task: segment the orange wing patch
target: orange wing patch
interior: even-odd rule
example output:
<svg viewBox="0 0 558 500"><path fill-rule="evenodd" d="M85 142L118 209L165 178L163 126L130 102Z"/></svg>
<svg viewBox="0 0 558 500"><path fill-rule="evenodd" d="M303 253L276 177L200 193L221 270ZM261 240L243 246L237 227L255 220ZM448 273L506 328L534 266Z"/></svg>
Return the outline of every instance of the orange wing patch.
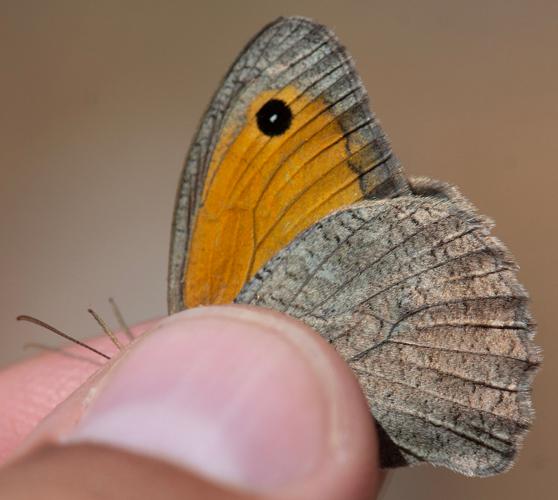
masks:
<svg viewBox="0 0 558 500"><path fill-rule="evenodd" d="M184 303L188 308L200 305L231 303L243 286L267 260L289 243L301 232L334 210L362 199L363 193L359 184L359 174L349 166L348 160L355 151L366 146L353 137L350 145L336 113L330 112L331 105L322 99L303 94L295 86L288 86L278 91L264 92L254 100L247 113L245 122L234 122L223 130L212 159L204 187L203 200L198 210L184 278ZM272 98L288 103L292 114L292 124L282 135L268 137L258 128L256 113Z"/></svg>

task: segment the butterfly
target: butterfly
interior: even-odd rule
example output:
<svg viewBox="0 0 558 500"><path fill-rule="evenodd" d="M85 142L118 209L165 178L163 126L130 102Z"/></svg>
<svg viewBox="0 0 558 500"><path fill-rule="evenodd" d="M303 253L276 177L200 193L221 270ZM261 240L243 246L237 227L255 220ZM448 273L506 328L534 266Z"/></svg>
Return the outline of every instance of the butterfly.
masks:
<svg viewBox="0 0 558 500"><path fill-rule="evenodd" d="M527 307L528 295L516 278L517 265L503 244L490 234L491 222L479 214L454 186L424 178L407 178L370 106L368 96L349 56L330 29L302 17L279 18L259 32L241 52L212 99L191 145L179 185L173 220L168 279L168 313L202 305L231 303L250 304L278 310L306 323L327 340L349 364L358 379L378 427L382 466L391 467L428 462L468 475L485 476L508 470L532 418L530 386L541 357L533 342L534 324Z"/></svg>

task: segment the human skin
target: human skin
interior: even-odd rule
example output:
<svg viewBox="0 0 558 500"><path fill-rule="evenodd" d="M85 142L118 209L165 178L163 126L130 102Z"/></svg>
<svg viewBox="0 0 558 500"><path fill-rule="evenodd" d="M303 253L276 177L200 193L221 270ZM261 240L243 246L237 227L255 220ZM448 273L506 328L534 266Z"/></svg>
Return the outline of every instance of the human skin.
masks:
<svg viewBox="0 0 558 500"><path fill-rule="evenodd" d="M249 307L221 306L186 311L162 320L145 323L133 329L138 338L107 362L72 347L66 354L46 353L0 372L0 395L3 410L0 415L0 457L6 461L0 472L0 498L112 499L193 498L355 499L375 498L381 482L376 434L367 404L353 374L329 344L304 325L282 314ZM107 353L115 353L107 339L96 339L91 344Z"/></svg>

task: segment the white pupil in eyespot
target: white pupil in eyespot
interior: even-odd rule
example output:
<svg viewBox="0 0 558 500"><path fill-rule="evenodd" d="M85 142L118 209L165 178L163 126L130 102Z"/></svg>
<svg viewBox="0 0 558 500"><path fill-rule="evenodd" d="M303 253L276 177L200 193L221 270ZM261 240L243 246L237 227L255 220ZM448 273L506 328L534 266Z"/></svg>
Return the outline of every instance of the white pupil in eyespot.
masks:
<svg viewBox="0 0 558 500"><path fill-rule="evenodd" d="M276 114L274 114L270 116L269 120L272 124L273 123L278 119L278 115Z"/></svg>

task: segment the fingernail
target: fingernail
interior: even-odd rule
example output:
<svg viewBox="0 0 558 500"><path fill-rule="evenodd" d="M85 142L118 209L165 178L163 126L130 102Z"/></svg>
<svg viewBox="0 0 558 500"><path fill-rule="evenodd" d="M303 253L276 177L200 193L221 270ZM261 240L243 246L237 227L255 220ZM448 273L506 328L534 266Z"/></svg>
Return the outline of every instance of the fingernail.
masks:
<svg viewBox="0 0 558 500"><path fill-rule="evenodd" d="M152 332L136 342L90 392L88 407L78 425L64 440L71 443L86 442L102 443L167 460L218 481L256 491L264 491L294 483L311 474L327 454L335 429L333 385L326 375L328 360L310 343L296 341L298 324L289 321L288 328L275 316L240 308L209 308L181 313L165 320Z"/></svg>

